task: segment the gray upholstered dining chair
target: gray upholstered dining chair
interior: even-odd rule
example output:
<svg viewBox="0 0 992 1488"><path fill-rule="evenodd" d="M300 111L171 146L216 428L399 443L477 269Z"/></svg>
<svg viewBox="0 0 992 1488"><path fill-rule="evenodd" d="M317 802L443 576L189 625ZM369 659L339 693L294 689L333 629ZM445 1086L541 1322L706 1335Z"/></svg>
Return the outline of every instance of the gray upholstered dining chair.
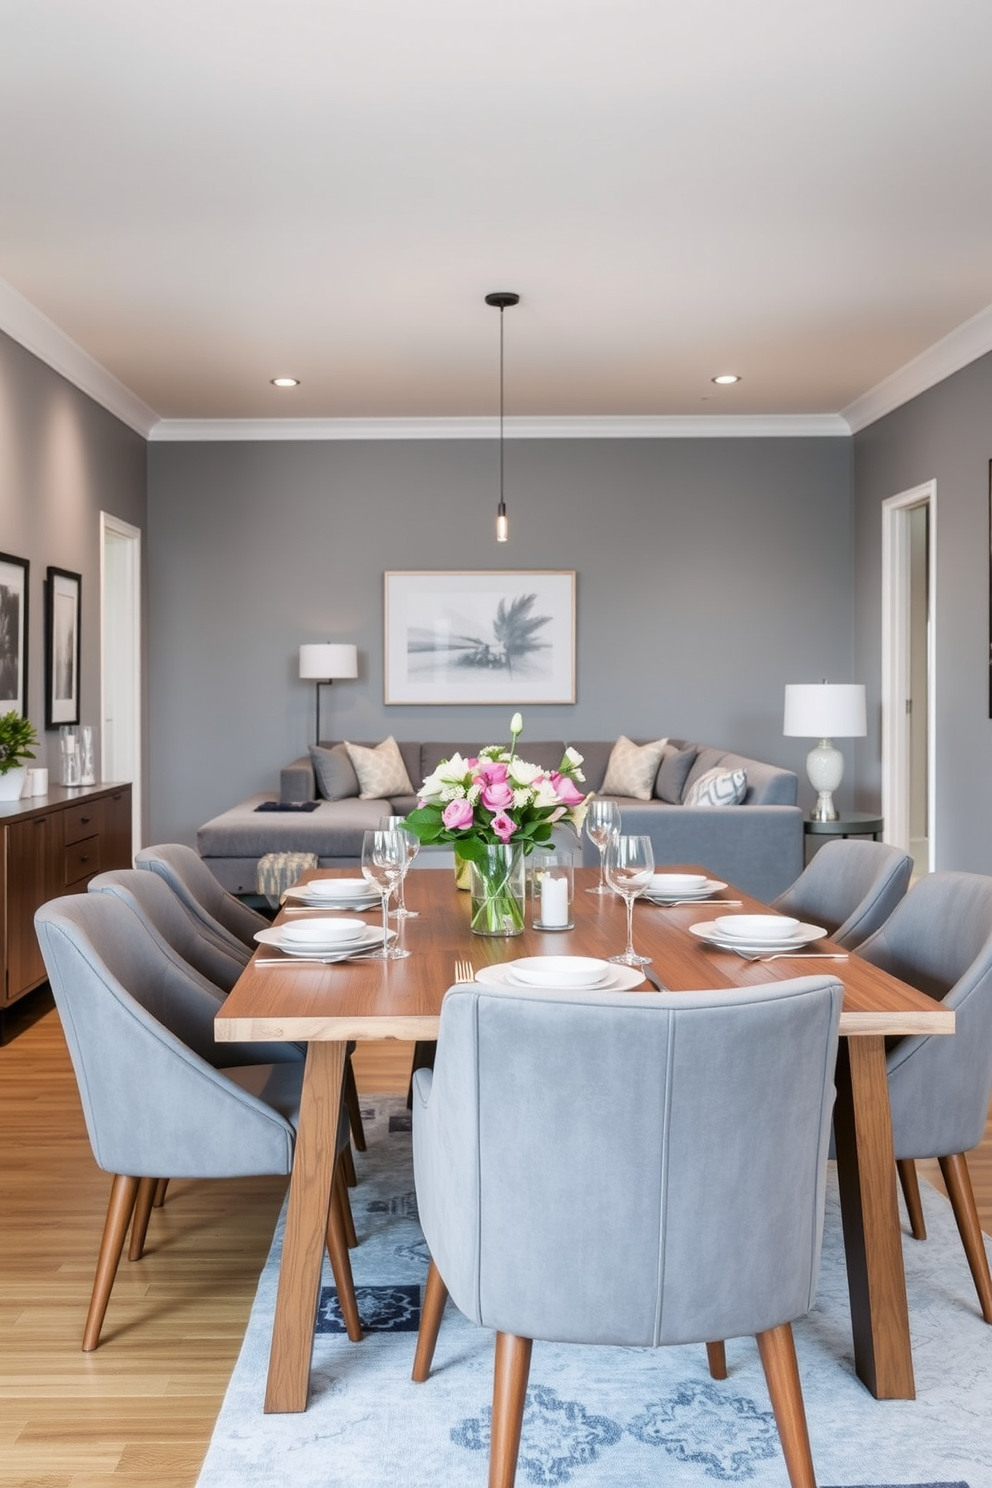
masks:
<svg viewBox="0 0 992 1488"><path fill-rule="evenodd" d="M926 1235L914 1159L938 1158L985 1321L992 1324L992 1281L965 1153L982 1141L992 1093L992 878L961 872L939 872L919 880L877 933L859 947L858 954L955 1011L955 1034L948 1036L911 1036L896 1040L886 1056L895 1156L914 1238L924 1239Z"/></svg>
<svg viewBox="0 0 992 1488"><path fill-rule="evenodd" d="M195 923L204 939L215 944L232 959L240 959L243 970L256 946L254 936L259 929L269 928L269 921L222 888L195 851L183 844L164 844L142 849L135 856L135 871L149 871L165 882ZM353 1140L359 1151L367 1150L358 1093L351 1058L355 1045L349 1043L345 1068L345 1094ZM355 1181L350 1152L345 1159L350 1183Z"/></svg>
<svg viewBox="0 0 992 1488"><path fill-rule="evenodd" d="M134 859L136 868L155 872L167 882L193 916L212 934L246 961L255 947L253 938L256 932L269 926L269 920L225 890L193 849L182 844L161 844L139 850Z"/></svg>
<svg viewBox="0 0 992 1488"><path fill-rule="evenodd" d="M135 933L138 923L128 907L112 894L96 893L54 899L36 911L35 926L74 1068L93 1155L98 1165L114 1176L82 1346L84 1351L96 1349L129 1224L131 1228L129 1259L139 1259L159 1177L212 1178L291 1173L303 1075L302 1063L239 1066L240 1045L227 1045L231 1067L219 1068L213 1034L216 997L162 954L149 935ZM361 1338L347 1246L349 1219L346 1194L337 1163L326 1240L349 1338ZM347 1142L347 1120L342 1106L337 1152Z"/></svg>
<svg viewBox="0 0 992 1488"><path fill-rule="evenodd" d="M427 1379L447 1294L476 1323L497 1330L489 1481L492 1488L510 1488L514 1482L533 1339L646 1347L756 1334L791 1482L811 1488L814 1478L790 1321L812 1307L818 1275L833 1085L842 989L829 975L739 989L666 994L542 991L454 986L443 1002L435 1068L414 1074L413 1145L418 1209L431 1257L413 1379Z"/></svg>
<svg viewBox="0 0 992 1488"><path fill-rule="evenodd" d="M817 851L799 878L773 902L773 907L783 913L824 925L833 940L849 950L854 949L881 927L905 894L909 884L914 862L910 855L895 847L871 841L852 839L835 839L827 842Z"/></svg>
<svg viewBox="0 0 992 1488"><path fill-rule="evenodd" d="M87 885L88 892L111 894L120 899L145 926L159 936L183 961L225 994L230 992L246 964L245 957L222 943L197 920L172 888L157 874L136 869L118 869L96 875Z"/></svg>

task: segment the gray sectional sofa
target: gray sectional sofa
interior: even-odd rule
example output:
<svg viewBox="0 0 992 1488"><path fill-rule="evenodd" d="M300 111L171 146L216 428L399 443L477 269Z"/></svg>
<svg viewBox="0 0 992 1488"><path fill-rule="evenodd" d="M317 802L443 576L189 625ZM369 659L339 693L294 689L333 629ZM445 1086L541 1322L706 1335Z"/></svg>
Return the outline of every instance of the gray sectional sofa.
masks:
<svg viewBox="0 0 992 1488"><path fill-rule="evenodd" d="M797 803L798 782L795 773L713 747L670 740L680 751L695 749L682 794L709 769L746 770L747 788L743 804L731 806L687 806L655 796L649 801L617 796L624 831L651 835L658 865L693 863L767 902L788 887L802 871L804 854L803 818ZM404 814L416 805L416 795L384 800L361 800L355 795L320 802L312 811L257 811L258 805L274 797L259 793L206 823L197 831L197 849L222 885L235 894L254 894L258 859L269 852L314 852L322 867L357 867L365 829L377 827L383 814ZM520 755L545 768L557 768L567 742L583 755L587 790L600 791L614 741L521 741ZM414 787L456 750L468 755L478 753L480 744L397 741ZM278 800L297 803L318 800L316 777L309 755L282 768ZM598 864L598 851L582 836L583 862Z"/></svg>

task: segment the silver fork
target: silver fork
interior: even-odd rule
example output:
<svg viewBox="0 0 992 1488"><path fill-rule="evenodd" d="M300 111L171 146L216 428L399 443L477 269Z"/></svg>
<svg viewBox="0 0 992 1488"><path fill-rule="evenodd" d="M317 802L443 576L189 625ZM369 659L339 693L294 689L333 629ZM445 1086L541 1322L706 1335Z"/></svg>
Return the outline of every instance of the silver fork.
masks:
<svg viewBox="0 0 992 1488"><path fill-rule="evenodd" d="M735 948L733 952L749 962L768 962L780 959L827 959L835 961L845 961L849 958L847 953L808 953L804 952L794 953L784 952L769 954L751 953Z"/></svg>
<svg viewBox="0 0 992 1488"><path fill-rule="evenodd" d="M469 983L475 981L475 972L471 960L456 958L454 967L455 979L456 983Z"/></svg>

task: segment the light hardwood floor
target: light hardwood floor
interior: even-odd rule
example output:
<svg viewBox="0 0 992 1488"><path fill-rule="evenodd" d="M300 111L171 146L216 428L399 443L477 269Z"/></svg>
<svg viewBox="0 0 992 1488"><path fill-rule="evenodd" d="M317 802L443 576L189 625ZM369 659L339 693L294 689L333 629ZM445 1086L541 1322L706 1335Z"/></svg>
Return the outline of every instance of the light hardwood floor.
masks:
<svg viewBox="0 0 992 1488"><path fill-rule="evenodd" d="M237 1351L286 1185L281 1178L172 1184L165 1207L153 1215L146 1257L135 1265L123 1260L99 1350L84 1356L79 1346L110 1181L93 1164L61 1027L44 994L28 999L0 1059L0 1488L192 1488ZM360 1047L355 1061L359 1087L364 1093L406 1090L411 1046L385 1043ZM982 1147L969 1159L984 1227L992 1233L992 1119Z"/></svg>

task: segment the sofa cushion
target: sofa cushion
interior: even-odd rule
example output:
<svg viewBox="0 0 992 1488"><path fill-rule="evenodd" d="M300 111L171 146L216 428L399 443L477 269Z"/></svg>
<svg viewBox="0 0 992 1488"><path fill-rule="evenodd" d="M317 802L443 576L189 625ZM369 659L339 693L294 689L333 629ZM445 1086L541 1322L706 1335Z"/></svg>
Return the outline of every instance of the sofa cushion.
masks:
<svg viewBox="0 0 992 1488"><path fill-rule="evenodd" d="M726 770L716 767L702 774L688 789L683 804L687 806L727 806L743 803L747 788L747 777L745 769Z"/></svg>
<svg viewBox="0 0 992 1488"><path fill-rule="evenodd" d="M655 781L654 796L670 804L681 804L687 779L697 754L696 745L691 745L681 750L670 742L665 747Z"/></svg>
<svg viewBox="0 0 992 1488"><path fill-rule="evenodd" d="M397 743L393 737L389 737L373 749L345 741L345 746L357 777L359 786L359 796L361 800L378 799L414 794L414 790Z"/></svg>
<svg viewBox="0 0 992 1488"><path fill-rule="evenodd" d="M661 739L640 746L622 734L613 746L601 790L606 795L626 796L645 801L651 799L662 754L668 739Z"/></svg>
<svg viewBox="0 0 992 1488"><path fill-rule="evenodd" d="M324 799L334 801L359 795L359 781L347 750L343 744L337 744L329 749L318 746L309 746L309 752L315 775L318 795Z"/></svg>

